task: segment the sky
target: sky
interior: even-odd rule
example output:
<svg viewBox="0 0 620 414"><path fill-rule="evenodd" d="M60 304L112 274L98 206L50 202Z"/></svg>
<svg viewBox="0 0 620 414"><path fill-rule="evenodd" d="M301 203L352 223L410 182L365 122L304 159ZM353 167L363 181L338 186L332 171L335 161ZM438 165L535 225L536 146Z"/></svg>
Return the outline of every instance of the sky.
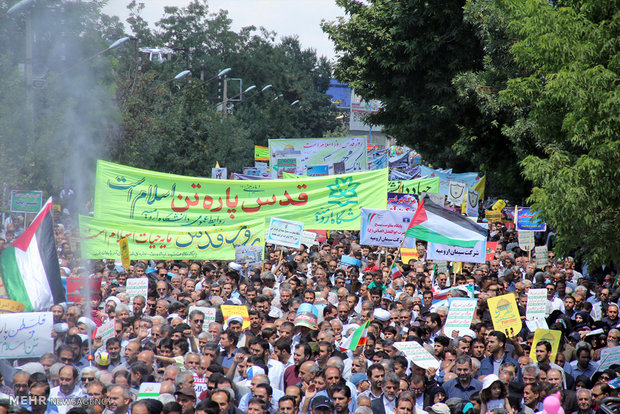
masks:
<svg viewBox="0 0 620 414"><path fill-rule="evenodd" d="M333 45L326 34L321 30L320 25L322 20L334 21L337 16L344 16L344 11L335 4L335 0L209 0L208 3L212 13L221 9L227 9L232 20L232 28L236 31L242 27L253 25L257 27L262 26L271 31L275 31L280 36L298 35L303 48L311 48L316 50L319 56L324 56L331 60L335 57ZM191 0L141 0L146 4L141 16L151 24L159 20L163 15L164 6L170 6L185 7ZM117 16L124 22L128 16L127 5L130 0L108 0L104 13ZM151 45L155 47L164 45Z"/></svg>

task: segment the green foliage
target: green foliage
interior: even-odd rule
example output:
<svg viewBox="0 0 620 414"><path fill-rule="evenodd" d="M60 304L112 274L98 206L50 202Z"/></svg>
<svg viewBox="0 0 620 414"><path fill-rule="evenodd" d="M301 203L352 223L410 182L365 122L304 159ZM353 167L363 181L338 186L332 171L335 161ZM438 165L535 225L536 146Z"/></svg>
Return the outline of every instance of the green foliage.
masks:
<svg viewBox="0 0 620 414"><path fill-rule="evenodd" d="M211 13L206 1L195 0L186 7L167 7L165 16L156 24L157 30L151 31L139 16L141 5L131 3L132 16L129 21L132 30L139 34L137 47L169 47L177 52L171 60L162 64L143 61L137 62L129 56L121 73L118 90L124 126L111 147L111 159L130 165L168 172L209 176L216 162L234 172L253 164L253 144L266 145L269 138L320 137L337 124L326 91L332 70L324 58L317 58L315 51L302 49L298 39L288 37L275 44L275 33L250 27L234 32L226 11ZM214 78L216 74L226 67L232 68L229 77L227 97L232 98L239 95L238 83L231 78L243 78L243 89L256 84L255 90L243 95L243 101L229 101L226 113L221 112L223 81ZM176 82L171 79L185 68L191 70L191 75ZM301 100L298 105L291 107L290 102ZM268 84L273 86L269 89L259 92Z"/></svg>
<svg viewBox="0 0 620 414"><path fill-rule="evenodd" d="M338 79L349 83L363 99L380 99L385 107L368 119L372 123L381 125L402 144L406 144L421 152L424 157L432 162L456 167L473 168L472 162L463 157L459 157L451 148L459 136L460 125L470 125L479 114L475 106L459 100L455 89L451 83L454 76L463 71L480 69L482 62L482 50L471 26L463 24L463 10L464 0L455 0L431 3L419 0L390 1L384 0L371 0L367 5L354 0L338 0L338 4L346 10L348 21L342 18L335 22L323 23L323 28L334 42L339 59L335 72Z"/></svg>
<svg viewBox="0 0 620 414"><path fill-rule="evenodd" d="M529 124L544 155L529 155L521 162L525 176L536 185L529 200L558 234L558 248L564 253L580 248L579 253L586 255L594 264L617 261L620 256L620 241L616 235L620 224L620 193L617 189L620 171L616 158L620 152L620 142L618 134L620 130L620 88L620 11L618 1L563 1L560 7L550 7L546 1L529 0L517 8L509 3L504 7L510 18L510 31L518 40L512 48L517 63L532 75L511 78L506 89L500 95L505 103L528 109L522 113L521 122Z"/></svg>

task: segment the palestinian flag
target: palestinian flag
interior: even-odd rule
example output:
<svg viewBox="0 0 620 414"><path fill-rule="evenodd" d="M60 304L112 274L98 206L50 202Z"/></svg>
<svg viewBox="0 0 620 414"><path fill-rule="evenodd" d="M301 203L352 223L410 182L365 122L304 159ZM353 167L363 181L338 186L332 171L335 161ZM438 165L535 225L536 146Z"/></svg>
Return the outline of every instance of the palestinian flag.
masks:
<svg viewBox="0 0 620 414"><path fill-rule="evenodd" d="M255 145L255 161L269 161L269 151L267 147L266 147Z"/></svg>
<svg viewBox="0 0 620 414"><path fill-rule="evenodd" d="M10 299L25 304L25 312L46 310L52 305L66 301L66 296L60 274L59 262L55 245L51 212L52 208L52 199L50 198L25 232L3 251L0 257L0 272L6 293Z"/></svg>
<svg viewBox="0 0 620 414"><path fill-rule="evenodd" d="M341 352L345 352L348 350L354 351L358 346L362 346L366 344L369 322L367 321L361 326L356 329L342 344L339 348Z"/></svg>
<svg viewBox="0 0 620 414"><path fill-rule="evenodd" d="M425 198L421 200L406 232L405 236L436 243L467 248L471 248L475 246L478 241L486 240L487 236L487 231L458 213L447 210L442 207L435 204Z"/></svg>

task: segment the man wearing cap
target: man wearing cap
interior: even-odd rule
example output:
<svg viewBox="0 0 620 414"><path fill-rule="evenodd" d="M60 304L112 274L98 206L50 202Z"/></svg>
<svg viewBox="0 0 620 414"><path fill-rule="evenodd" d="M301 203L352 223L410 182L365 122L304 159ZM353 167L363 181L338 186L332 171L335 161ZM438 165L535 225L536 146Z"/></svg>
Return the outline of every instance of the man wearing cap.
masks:
<svg viewBox="0 0 620 414"><path fill-rule="evenodd" d="M326 396L320 395L313 399L311 405L310 409L312 414L332 414L334 410L334 407L330 399Z"/></svg>
<svg viewBox="0 0 620 414"><path fill-rule="evenodd" d="M451 413L450 409L448 405L444 403L436 403L431 406L427 407L426 407L425 411L430 414L449 414Z"/></svg>
<svg viewBox="0 0 620 414"><path fill-rule="evenodd" d="M396 395L399 390L400 379L398 377L394 372L389 372L384 375L382 391L383 392L382 396L371 401L371 407L374 414L394 414L396 406Z"/></svg>
<svg viewBox="0 0 620 414"><path fill-rule="evenodd" d="M182 414L193 414L195 410L196 399L196 395L194 387L189 385L185 385L175 392L176 400L182 407Z"/></svg>

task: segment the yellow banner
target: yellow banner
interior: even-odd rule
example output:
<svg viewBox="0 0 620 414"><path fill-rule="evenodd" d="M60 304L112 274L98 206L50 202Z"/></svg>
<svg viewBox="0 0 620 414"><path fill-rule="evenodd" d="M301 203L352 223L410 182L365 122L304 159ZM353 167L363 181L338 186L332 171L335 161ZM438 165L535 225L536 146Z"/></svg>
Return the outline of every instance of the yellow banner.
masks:
<svg viewBox="0 0 620 414"><path fill-rule="evenodd" d="M223 317L224 321L226 322L230 316L238 315L243 317L243 322L242 329L246 329L250 326L250 322L248 310L247 306L233 305L221 305L220 307Z"/></svg>
<svg viewBox="0 0 620 414"><path fill-rule="evenodd" d="M119 244L122 263L123 268L127 271L129 271L130 267L130 260L129 251L128 240L125 236L119 240Z"/></svg>
<svg viewBox="0 0 620 414"><path fill-rule="evenodd" d="M550 343L552 347L550 358L551 362L555 363L556 357L559 347L561 339L562 332L558 330L540 329L536 329L532 344L530 353L530 357L534 361L536 361L536 347L539 342L545 341Z"/></svg>
<svg viewBox="0 0 620 414"><path fill-rule="evenodd" d="M489 298L487 301L495 330L505 333L509 337L515 336L522 330L522 323L514 294L510 293L505 295Z"/></svg>

